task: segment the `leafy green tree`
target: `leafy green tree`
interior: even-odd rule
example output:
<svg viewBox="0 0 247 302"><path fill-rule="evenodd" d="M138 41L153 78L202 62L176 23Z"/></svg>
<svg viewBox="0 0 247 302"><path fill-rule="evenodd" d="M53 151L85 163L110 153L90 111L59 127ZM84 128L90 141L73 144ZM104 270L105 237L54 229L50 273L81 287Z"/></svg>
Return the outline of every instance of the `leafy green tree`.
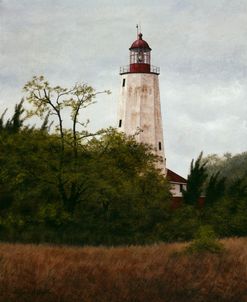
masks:
<svg viewBox="0 0 247 302"><path fill-rule="evenodd" d="M161 223L170 199L169 187L167 181L156 170L154 165L156 158L151 151L150 147L142 144L138 144L134 138L128 137L111 129L99 139L94 138L89 144L89 149L92 155L88 159L89 169L89 173L94 173L88 177L89 184L85 187L89 202L82 201L76 211L77 217L83 212L83 224L85 229L90 225L95 227L90 233L98 234L96 240L102 240L102 235L105 242L126 243L140 242L142 240L154 240L156 235L154 231L156 224ZM97 217L89 215L94 207L93 213L97 213ZM93 223L94 219L98 220Z"/></svg>
<svg viewBox="0 0 247 302"><path fill-rule="evenodd" d="M63 88L59 86L52 87L49 83L43 76L37 77L36 76L23 87L26 92L26 99L32 106L28 113L28 117L37 116L45 121L50 116L55 116L58 122L56 128L59 134L60 145L60 149L58 153L59 159L59 165L57 171L57 186L62 198L64 204L68 210L73 210L74 207L78 200L81 190L77 175L79 174L78 169L84 169L78 163L78 146L82 144L84 139L91 136L99 134L100 132L95 134L89 133L84 129L85 124L79 122L78 118L81 108L85 108L94 103L94 100L97 94L102 93L111 93L108 91L100 92L96 92L92 87L85 84L77 84L71 88ZM62 110L69 107L71 113L72 125L72 130L68 130L64 129L63 121L64 119ZM68 173L65 170L65 159L70 153L70 163L73 170ZM84 128L80 131L76 130L78 125Z"/></svg>
<svg viewBox="0 0 247 302"><path fill-rule="evenodd" d="M182 206L174 210L171 207L167 209L166 214L167 215L163 221L164 222L157 225L157 231L159 235L160 240L167 242L182 241L180 242L191 240L194 234L200 225L200 220L199 222L198 216L197 209L193 206L185 204L182 204Z"/></svg>

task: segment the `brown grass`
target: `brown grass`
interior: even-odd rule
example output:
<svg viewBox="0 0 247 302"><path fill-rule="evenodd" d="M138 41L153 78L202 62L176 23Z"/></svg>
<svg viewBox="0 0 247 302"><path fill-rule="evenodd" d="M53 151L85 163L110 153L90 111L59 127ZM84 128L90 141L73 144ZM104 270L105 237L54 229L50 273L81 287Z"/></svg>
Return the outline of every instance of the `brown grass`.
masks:
<svg viewBox="0 0 247 302"><path fill-rule="evenodd" d="M185 244L163 244L141 247L100 248L88 247L84 248L70 247L56 247L41 245L0 244L0 301L8 302L13 301L17 302L22 301L35 302L42 301L63 302L67 301L98 302L117 302L121 301L130 302L146 301L151 302L178 302L187 301L206 302L225 301L238 302L247 301L247 239L229 239L223 241L226 251L221 255L206 254L188 255L173 252L181 251Z"/></svg>

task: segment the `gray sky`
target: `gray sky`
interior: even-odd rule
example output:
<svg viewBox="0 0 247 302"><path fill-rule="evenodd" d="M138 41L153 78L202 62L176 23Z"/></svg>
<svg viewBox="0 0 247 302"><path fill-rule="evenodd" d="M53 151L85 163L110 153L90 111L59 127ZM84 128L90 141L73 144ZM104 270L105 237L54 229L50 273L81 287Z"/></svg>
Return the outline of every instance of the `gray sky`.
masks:
<svg viewBox="0 0 247 302"><path fill-rule="evenodd" d="M91 119L91 129L112 126L116 126L117 103L120 84L119 67L128 64L129 47L136 37L136 23L140 23L144 38L152 48L152 64L161 67L160 86L166 153L168 167L185 176L188 172L190 161L203 150L205 154L230 152L235 153L247 151L247 0L155 0L151 1L77 0L0 0L0 111L7 107L11 108L23 97L22 86L35 75L44 75L52 84L70 87L76 82L86 82L99 90L110 89L113 93L109 96L100 96L97 103L80 116Z"/></svg>

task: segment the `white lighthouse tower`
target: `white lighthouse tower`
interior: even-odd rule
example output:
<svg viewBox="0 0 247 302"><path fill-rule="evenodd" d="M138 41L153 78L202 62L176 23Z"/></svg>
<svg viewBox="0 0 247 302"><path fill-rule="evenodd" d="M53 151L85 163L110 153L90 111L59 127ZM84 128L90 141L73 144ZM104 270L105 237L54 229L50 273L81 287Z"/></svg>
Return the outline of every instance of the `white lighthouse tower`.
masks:
<svg viewBox="0 0 247 302"><path fill-rule="evenodd" d="M161 158L161 162L159 166L165 175L166 173L166 164L162 124L159 87L159 68L151 65L151 49L146 41L142 39L142 35L140 32L136 41L134 41L129 49L130 50L129 65L120 68L121 82L121 87L118 112L118 129L129 135L133 135L136 133L140 133L135 137L138 142L146 143L152 145L155 153Z"/></svg>

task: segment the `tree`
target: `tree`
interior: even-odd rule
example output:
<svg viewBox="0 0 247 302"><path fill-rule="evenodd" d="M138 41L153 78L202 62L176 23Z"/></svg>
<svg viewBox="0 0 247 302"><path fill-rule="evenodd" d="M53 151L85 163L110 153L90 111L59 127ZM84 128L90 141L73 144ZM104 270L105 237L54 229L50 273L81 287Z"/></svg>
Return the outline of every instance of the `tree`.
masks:
<svg viewBox="0 0 247 302"><path fill-rule="evenodd" d="M70 89L57 86L53 87L48 83L43 76L38 77L34 76L32 80L27 83L24 87L26 94L26 99L32 106L28 113L28 117L37 116L43 120L46 120L50 116L56 116L58 123L55 127L59 134L60 145L59 158L59 165L57 171L58 188L63 200L63 202L67 209L73 210L81 191L78 181L78 169L84 169L78 166L78 146L81 145L84 139L101 133L100 131L96 133L89 133L84 129L87 124L79 122L78 118L80 113L80 108L85 108L94 103L94 100L97 95L101 93L110 93L109 91L97 92L90 86L83 84L77 84ZM63 120L63 109L69 108L72 122L72 130L68 130L64 129ZM70 153L71 167L73 167L73 177L66 177L65 164L65 153ZM81 132L77 128L78 124L82 127Z"/></svg>
<svg viewBox="0 0 247 302"><path fill-rule="evenodd" d="M197 253L203 253L207 252L212 253L221 253L224 251L224 247L218 240L215 232L211 225L204 225L200 227L199 228L195 235L195 239L186 247L185 251L190 254Z"/></svg>
<svg viewBox="0 0 247 302"><path fill-rule="evenodd" d="M47 110L43 115L43 124L40 128L28 127L22 124L17 132L6 133L6 130L0 131L1 146L0 151L0 236L1 240L33 242L49 242L79 244L126 244L154 242L160 239L160 232L156 232L159 226L168 220L170 196L168 183L155 167L158 158L154 155L150 146L138 143L134 137L128 137L111 128L94 134L76 130L77 142L75 154L73 140L73 130L63 128L64 138L64 145L62 150L60 132L49 132L49 118ZM63 188L59 186L59 178L60 174L63 181ZM2 121L2 128L5 128L6 122ZM26 111L20 117L21 121ZM62 154L62 167L61 164L61 150ZM66 198L61 194L65 192Z"/></svg>
<svg viewBox="0 0 247 302"><path fill-rule="evenodd" d="M15 105L15 110L13 116L5 122L4 121L4 117L7 111L7 109L4 111L0 118L0 131L4 131L8 133L17 133L21 128L22 127L25 120L25 117L22 116L25 111L25 110L23 107L24 98L19 103Z"/></svg>
<svg viewBox="0 0 247 302"><path fill-rule="evenodd" d="M226 188L225 187L226 177L222 177L222 178L219 177L220 171L218 171L218 172L210 176L209 180L206 186L205 195L205 206L211 206L221 198L225 195L226 191L225 193Z"/></svg>
<svg viewBox="0 0 247 302"><path fill-rule="evenodd" d="M9 209L12 204L14 199L13 184L13 178L10 176L15 167L13 158L11 156L11 148L9 148L9 141L15 141L15 137L19 134L23 126L24 120L25 122L25 117L23 117L24 110L23 105L24 100L22 100L17 104L15 106L15 110L13 116L6 121L4 119L7 109L3 113L0 118L0 142L1 146L0 151L0 197L1 195L0 204L0 212L4 212Z"/></svg>
<svg viewBox="0 0 247 302"><path fill-rule="evenodd" d="M202 151L194 164L194 158L192 161L190 167L190 174L188 175L187 182L187 189L183 191L183 198L185 203L192 205L197 205L200 197L202 195L204 183L207 177L206 166L207 162L202 162L202 158L203 154Z"/></svg>
<svg viewBox="0 0 247 302"><path fill-rule="evenodd" d="M155 230L157 224L164 223L170 196L168 184L164 178L155 168L155 162L157 159L149 146L137 143L133 137L129 137L112 129L110 129L99 138L94 138L89 142L88 147L90 154L87 160L88 166L88 182L87 198L82 201L76 211L78 217L82 213L83 217L79 220L83 222L83 229L87 228L89 225L93 227L91 234L98 234L94 241L103 240L107 243L134 243L151 241L158 237ZM95 217L92 213L98 213Z"/></svg>

